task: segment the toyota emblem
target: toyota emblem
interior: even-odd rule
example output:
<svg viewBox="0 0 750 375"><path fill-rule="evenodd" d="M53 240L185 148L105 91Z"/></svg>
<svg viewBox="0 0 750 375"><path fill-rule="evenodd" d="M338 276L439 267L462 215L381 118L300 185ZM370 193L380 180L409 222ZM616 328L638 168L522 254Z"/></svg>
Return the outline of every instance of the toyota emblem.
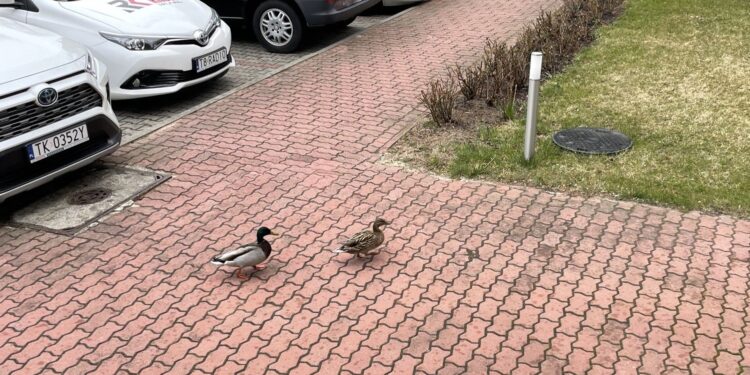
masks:
<svg viewBox="0 0 750 375"><path fill-rule="evenodd" d="M36 102L37 105L43 107L48 107L54 105L58 100L58 92L54 88L50 87L46 87L39 91Z"/></svg>
<svg viewBox="0 0 750 375"><path fill-rule="evenodd" d="M203 46L207 45L209 40L209 36L203 31L202 30L198 30L194 33L194 37L197 42L202 46Z"/></svg>

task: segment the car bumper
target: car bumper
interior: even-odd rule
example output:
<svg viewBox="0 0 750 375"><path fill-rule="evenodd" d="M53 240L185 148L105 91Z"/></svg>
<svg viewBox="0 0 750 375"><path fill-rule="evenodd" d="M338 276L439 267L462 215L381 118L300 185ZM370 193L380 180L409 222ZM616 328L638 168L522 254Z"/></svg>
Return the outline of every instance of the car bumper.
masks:
<svg viewBox="0 0 750 375"><path fill-rule="evenodd" d="M304 8L303 12L305 15L308 26L313 27L324 26L351 19L357 16L368 9L378 4L381 0L361 0L351 5L337 10L335 5L329 5L322 1L316 2L302 2L300 5Z"/></svg>
<svg viewBox="0 0 750 375"><path fill-rule="evenodd" d="M54 84L57 90L89 84L102 97L101 106L95 107L53 123L0 142L0 203L8 198L46 183L61 175L72 171L91 163L97 159L113 152L119 147L121 139L121 131L111 105L107 99L105 84L85 75L79 75ZM89 135L88 141L34 163L29 160L26 146L82 124L87 124Z"/></svg>
<svg viewBox="0 0 750 375"><path fill-rule="evenodd" d="M130 51L119 45L109 41L100 44L93 48L98 58L102 60L109 68L113 100L133 99L175 93L187 87L210 80L227 72L235 63L231 55L231 31L228 25L222 21L222 26L214 33L206 46L201 46L194 44L166 44L154 51ZM221 49L226 49L229 54L229 62L216 69L210 69L201 73L193 73L193 59ZM152 87L131 88L130 84L135 77L145 72L159 72L170 76L169 82Z"/></svg>
<svg viewBox="0 0 750 375"><path fill-rule="evenodd" d="M98 159L114 152L120 145L121 134L119 128L113 123L109 121L107 128L109 130L108 139L100 149L96 150L92 153L85 151L78 157L68 158L62 156L65 152L51 157L40 162L48 165L40 167L35 173L24 176L24 178L11 186L0 192L0 204L11 197L43 185L64 174L74 171L92 163ZM5 159L12 158L8 155L0 155L0 159L2 163L6 163ZM25 147L19 151L25 154Z"/></svg>
<svg viewBox="0 0 750 375"><path fill-rule="evenodd" d="M428 0L382 0L384 6L402 6L407 5L414 4L427 1Z"/></svg>

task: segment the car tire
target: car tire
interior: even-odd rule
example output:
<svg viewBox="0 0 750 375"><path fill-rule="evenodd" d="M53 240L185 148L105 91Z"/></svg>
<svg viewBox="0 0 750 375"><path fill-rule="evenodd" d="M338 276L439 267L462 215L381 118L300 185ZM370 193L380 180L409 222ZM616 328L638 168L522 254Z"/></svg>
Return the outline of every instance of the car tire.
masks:
<svg viewBox="0 0 750 375"><path fill-rule="evenodd" d="M262 3L255 11L253 18L252 26L257 39L266 50L277 53L289 53L295 51L300 45L302 41L304 30L304 25L301 17L294 8L282 1L276 0L269 0Z"/></svg>

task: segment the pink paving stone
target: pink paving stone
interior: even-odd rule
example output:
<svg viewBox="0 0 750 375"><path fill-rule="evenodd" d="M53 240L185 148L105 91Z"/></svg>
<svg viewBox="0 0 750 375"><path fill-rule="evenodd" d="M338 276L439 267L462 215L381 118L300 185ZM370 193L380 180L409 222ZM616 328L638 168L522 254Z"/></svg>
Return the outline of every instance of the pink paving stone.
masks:
<svg viewBox="0 0 750 375"><path fill-rule="evenodd" d="M92 349L88 348L81 344L79 344L67 351L54 362L49 366L58 372L62 372L76 365L84 355L92 351Z"/></svg>
<svg viewBox="0 0 750 375"><path fill-rule="evenodd" d="M418 371L423 371L427 373L436 373L439 369L443 367L444 359L451 353L439 348L434 348L427 353L426 353L422 359L422 362L417 368Z"/></svg>
<svg viewBox="0 0 750 375"><path fill-rule="evenodd" d="M604 367L598 364L594 364L591 369L588 373L594 375L594 374L599 375L611 374L615 374L615 370L613 369Z"/></svg>
<svg viewBox="0 0 750 375"><path fill-rule="evenodd" d="M319 371L322 373L339 373L344 365L346 365L349 361L348 359L342 358L338 356L334 356L325 360L320 364Z"/></svg>
<svg viewBox="0 0 750 375"><path fill-rule="evenodd" d="M86 362L79 362L74 366L67 369L64 373L65 374L81 374L90 373L94 371L96 367L96 366Z"/></svg>
<svg viewBox="0 0 750 375"><path fill-rule="evenodd" d="M282 373L288 373L290 369L296 366L301 357L305 352L303 349L293 346L281 352L277 360L271 368Z"/></svg>
<svg viewBox="0 0 750 375"><path fill-rule="evenodd" d="M304 355L301 360L316 367L331 356L331 350L336 347L338 343L323 339L316 343L313 347L309 348L307 354Z"/></svg>
<svg viewBox="0 0 750 375"><path fill-rule="evenodd" d="M677 343L673 343L668 350L668 358L666 361L666 365L682 369L688 369L690 363L692 359L691 352L693 347Z"/></svg>
<svg viewBox="0 0 750 375"><path fill-rule="evenodd" d="M639 369L640 372L650 374L657 374L661 373L665 370L665 366L664 362L666 359L666 354L655 352L648 349L642 359L642 365Z"/></svg>
<svg viewBox="0 0 750 375"><path fill-rule="evenodd" d="M716 364L713 362L708 362L701 359L696 359L691 363L690 370L691 374L715 374Z"/></svg>
<svg viewBox="0 0 750 375"><path fill-rule="evenodd" d="M305 363L301 363L301 364L288 373L291 375L293 374L298 375L312 374L316 373L317 369Z"/></svg>
<svg viewBox="0 0 750 375"><path fill-rule="evenodd" d="M495 361L490 370L496 371L502 374L509 373L518 365L517 361L523 355L520 351L510 348L503 348L495 357Z"/></svg>
<svg viewBox="0 0 750 375"><path fill-rule="evenodd" d="M738 373L742 370L739 364L742 358L740 356L731 354L726 352L721 352L716 360L717 364L715 371L722 374Z"/></svg>
<svg viewBox="0 0 750 375"><path fill-rule="evenodd" d="M13 374L26 374L30 373L41 372L39 370L51 362L54 361L55 357L48 353L44 352L43 353L27 362L17 371ZM9 370L20 367L16 363L11 361L8 366Z"/></svg>
<svg viewBox="0 0 750 375"><path fill-rule="evenodd" d="M146 374L167 372L244 373L337 373L341 372L411 374L419 368L429 373L543 372L584 371L624 374L687 370L693 373L735 372L748 356L739 333L747 323L747 267L750 221L680 211L480 182L448 181L375 162L403 129L422 120L417 96L431 78L445 73L445 66L475 60L487 37L509 40L543 8L554 8L560 1L432 0L393 20L370 29L317 56L180 119L171 126L121 148L108 162L166 171L173 179L147 193L134 205L71 237L25 229L0 227L0 263L12 262L13 268L0 268L0 333L0 368L35 374L51 363L51 369L113 373L120 369ZM270 268L244 283L205 263L219 250L252 237L252 231L263 222L283 230ZM334 257L327 251L336 241L382 215L394 221L385 250L371 261ZM65 267L46 277L37 272L34 256L54 256L65 253ZM477 249L478 257L468 263L466 249Z"/></svg>
<svg viewBox="0 0 750 375"><path fill-rule="evenodd" d="M615 363L614 367L618 374L638 374L638 367L640 366L640 362L627 359L623 359Z"/></svg>
<svg viewBox="0 0 750 375"><path fill-rule="evenodd" d="M393 374L405 375L409 374L413 374L415 367L419 364L419 360L409 356L405 356L399 360L393 367Z"/></svg>
<svg viewBox="0 0 750 375"><path fill-rule="evenodd" d="M156 347L149 347L141 351L127 363L122 366L124 370L133 372L138 373L142 371L146 368L151 368L154 364L154 359L158 356L164 351Z"/></svg>
<svg viewBox="0 0 750 375"><path fill-rule="evenodd" d="M568 357L569 362L565 369L566 371L570 371L574 373L582 373L587 371L590 367L590 361L594 354L590 352L585 351L581 349L574 349Z"/></svg>
<svg viewBox="0 0 750 375"><path fill-rule="evenodd" d="M523 348L523 355L520 359L519 362L528 364L533 367L538 367L542 362L545 358L545 353L549 346L537 341L532 341Z"/></svg>

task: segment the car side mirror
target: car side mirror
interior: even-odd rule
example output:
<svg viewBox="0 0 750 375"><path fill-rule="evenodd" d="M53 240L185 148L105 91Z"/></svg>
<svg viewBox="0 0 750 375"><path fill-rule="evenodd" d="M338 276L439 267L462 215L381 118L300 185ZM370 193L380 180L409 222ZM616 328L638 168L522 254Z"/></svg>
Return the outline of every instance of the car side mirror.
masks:
<svg viewBox="0 0 750 375"><path fill-rule="evenodd" d="M16 9L24 7L24 3L22 1L12 0L0 0L0 8L16 8Z"/></svg>

